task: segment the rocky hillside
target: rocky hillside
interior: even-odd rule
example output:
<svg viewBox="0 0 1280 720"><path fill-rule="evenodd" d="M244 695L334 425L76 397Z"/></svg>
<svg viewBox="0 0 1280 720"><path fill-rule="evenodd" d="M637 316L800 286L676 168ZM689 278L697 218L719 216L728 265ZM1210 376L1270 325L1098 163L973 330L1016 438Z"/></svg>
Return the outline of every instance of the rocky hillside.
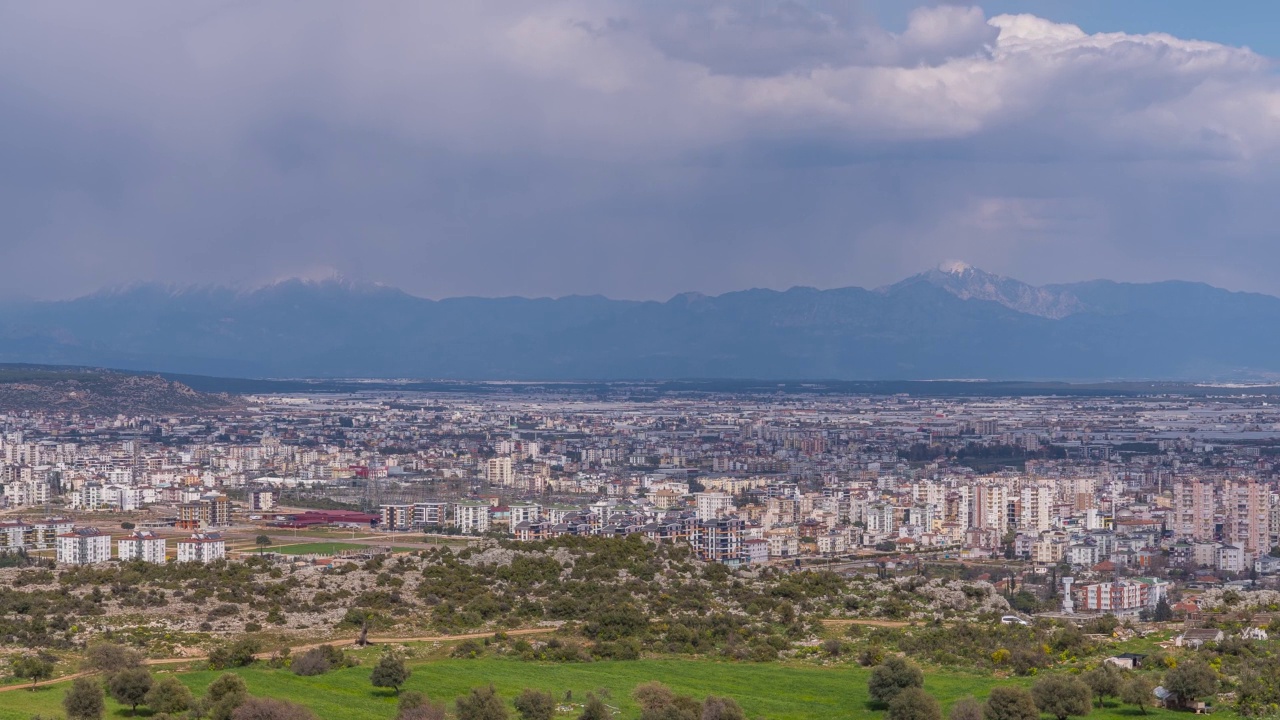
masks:
<svg viewBox="0 0 1280 720"><path fill-rule="evenodd" d="M181 383L170 381L158 376L138 375L91 368L64 368L16 365L0 365L0 411L26 411L78 412L95 415L134 414L177 414L233 407L236 402L231 396L200 393Z"/></svg>

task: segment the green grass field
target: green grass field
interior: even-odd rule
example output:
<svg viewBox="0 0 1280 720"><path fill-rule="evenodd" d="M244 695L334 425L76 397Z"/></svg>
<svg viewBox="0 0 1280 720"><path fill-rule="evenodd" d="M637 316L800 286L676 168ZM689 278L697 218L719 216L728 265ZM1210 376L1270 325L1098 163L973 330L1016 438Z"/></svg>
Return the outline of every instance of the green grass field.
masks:
<svg viewBox="0 0 1280 720"><path fill-rule="evenodd" d="M282 544L277 546L265 548L265 551L294 555L313 554L336 554L342 551L357 551L368 550L370 546L352 543L332 542L310 542L286 545Z"/></svg>
<svg viewBox="0 0 1280 720"><path fill-rule="evenodd" d="M405 688L424 692L434 700L449 702L474 686L492 683L508 701L524 687L544 688L562 698L568 690L579 703L589 691L606 688L612 693L607 703L620 709L620 718L636 718L639 712L629 697L632 687L654 679L699 698L711 694L731 696L740 702L749 716L780 720L831 720L835 718L880 718L883 713L868 706L866 684L869 670L849 665L830 667L777 663L761 664L675 659L556 664L489 658L472 660L436 660L413 663L413 675ZM387 720L394 716L395 699L391 692L372 688L368 680L372 660L366 656L365 665L316 677L298 677L286 671L257 667L237 670L254 694L288 699L310 706L323 720ZM68 684L64 683L34 691L13 691L0 694L0 720L28 720L33 714L60 715L60 701ZM982 699L995 684L1027 680L999 680L984 676L938 671L926 672L926 688L946 706L968 694ZM1142 717L1135 708L1117 705L1095 710L1089 720L1135 720ZM179 675L199 695L220 672L198 671ZM1147 719L1167 720L1190 718L1190 714L1150 709ZM129 712L109 702L108 718L129 718ZM1223 708L1216 717L1235 718L1235 714Z"/></svg>

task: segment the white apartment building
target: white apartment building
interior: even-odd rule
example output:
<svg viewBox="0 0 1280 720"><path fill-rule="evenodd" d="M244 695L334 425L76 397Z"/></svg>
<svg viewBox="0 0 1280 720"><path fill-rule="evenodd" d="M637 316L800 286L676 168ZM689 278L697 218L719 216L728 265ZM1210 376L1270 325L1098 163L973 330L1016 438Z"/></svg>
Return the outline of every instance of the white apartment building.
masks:
<svg viewBox="0 0 1280 720"><path fill-rule="evenodd" d="M1019 529L1039 533L1049 531L1052 527L1052 517L1051 508L1054 494L1052 486L1039 484L1022 487L1020 495Z"/></svg>
<svg viewBox="0 0 1280 720"><path fill-rule="evenodd" d="M108 485L102 488L104 505L123 511L129 511L136 510L141 504L141 494L137 487L122 485Z"/></svg>
<svg viewBox="0 0 1280 720"><path fill-rule="evenodd" d="M93 482L88 482L81 487L79 492L72 495L71 498L73 508L85 510L96 510L104 506L105 502L104 488L101 483Z"/></svg>
<svg viewBox="0 0 1280 720"><path fill-rule="evenodd" d="M117 556L122 561L139 560L145 562L161 564L166 563L167 540L150 531L141 530L117 541Z"/></svg>
<svg viewBox="0 0 1280 720"><path fill-rule="evenodd" d="M443 526L447 521L449 502L420 502L413 505L414 515L413 522L416 527Z"/></svg>
<svg viewBox="0 0 1280 720"><path fill-rule="evenodd" d="M225 542L219 533L196 533L189 538L177 541L177 562L209 563L226 557Z"/></svg>
<svg viewBox="0 0 1280 720"><path fill-rule="evenodd" d="M535 503L525 503L523 504L512 504L510 507L510 522L512 527L522 522L539 522L541 514L541 509L539 505Z"/></svg>
<svg viewBox="0 0 1280 720"><path fill-rule="evenodd" d="M102 533L96 528L77 528L57 536L56 559L59 564L84 565L105 562L111 558L111 535Z"/></svg>
<svg viewBox="0 0 1280 720"><path fill-rule="evenodd" d="M723 516L733 507L733 497L725 493L713 492L701 492L696 494L697 508L696 512L698 521L713 520Z"/></svg>
<svg viewBox="0 0 1280 720"><path fill-rule="evenodd" d="M458 528L464 533L483 533L489 530L490 512L490 504L483 502L459 502L455 507L455 522Z"/></svg>

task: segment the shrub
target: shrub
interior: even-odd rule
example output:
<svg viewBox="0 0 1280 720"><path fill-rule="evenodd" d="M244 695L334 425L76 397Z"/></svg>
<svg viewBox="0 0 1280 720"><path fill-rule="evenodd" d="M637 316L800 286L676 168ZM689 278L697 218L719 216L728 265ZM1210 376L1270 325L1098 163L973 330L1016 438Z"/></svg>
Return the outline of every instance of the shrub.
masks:
<svg viewBox="0 0 1280 720"><path fill-rule="evenodd" d="M556 703L551 694L541 690L526 688L515 698L514 705L522 720L550 720L555 716Z"/></svg>
<svg viewBox="0 0 1280 720"><path fill-rule="evenodd" d="M885 716L886 720L942 720L942 713L938 701L920 687L907 687L898 692L889 705Z"/></svg>
<svg viewBox="0 0 1280 720"><path fill-rule="evenodd" d="M194 699L190 691L177 677L168 676L154 683L146 698L146 704L153 712L160 713L176 714L187 710L192 707Z"/></svg>
<svg viewBox="0 0 1280 720"><path fill-rule="evenodd" d="M923 674L918 667L899 657L890 657L873 670L868 682L869 693L872 701L882 705L887 705L902 691L908 688L923 686Z"/></svg>
<svg viewBox="0 0 1280 720"><path fill-rule="evenodd" d="M506 706L491 684L487 687L473 688L467 696L459 697L455 702L456 713L458 720L508 720L508 711Z"/></svg>
<svg viewBox="0 0 1280 720"><path fill-rule="evenodd" d="M982 710L983 720L1040 720L1040 712L1031 693L1022 687L1014 686L998 686L992 689Z"/></svg>
<svg viewBox="0 0 1280 720"><path fill-rule="evenodd" d="M395 720L446 720L446 707L442 704L432 703L425 694L415 691L406 691L400 697L397 714Z"/></svg>
<svg viewBox="0 0 1280 720"><path fill-rule="evenodd" d="M983 710L982 706L978 701L971 697L967 697L959 700L952 705L947 717L948 720L983 720Z"/></svg>
<svg viewBox="0 0 1280 720"><path fill-rule="evenodd" d="M105 711L105 702L103 689L99 684L87 678L82 677L75 680L63 699L63 706L69 720L101 720Z"/></svg>
<svg viewBox="0 0 1280 720"><path fill-rule="evenodd" d="M315 715L306 707L286 701L272 698L259 698L249 697L231 714L231 720L317 720Z"/></svg>
<svg viewBox="0 0 1280 720"><path fill-rule="evenodd" d="M307 651L293 660L290 666L294 673L301 676L314 676L324 674L334 669L345 665L345 655L341 650L331 645L323 645Z"/></svg>

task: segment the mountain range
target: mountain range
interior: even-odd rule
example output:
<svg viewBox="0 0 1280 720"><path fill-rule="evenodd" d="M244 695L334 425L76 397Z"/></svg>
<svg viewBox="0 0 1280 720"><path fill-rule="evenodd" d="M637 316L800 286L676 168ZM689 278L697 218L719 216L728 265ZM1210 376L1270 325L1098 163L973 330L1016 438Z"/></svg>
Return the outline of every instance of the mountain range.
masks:
<svg viewBox="0 0 1280 720"><path fill-rule="evenodd" d="M144 284L63 301L12 301L0 304L0 362L64 364L239 377L385 377L522 380L720 378L837 379L910 379L1266 381L1280 376L1280 298L1179 281L1139 284L1103 280L1039 287L957 263L950 263L882 288L748 290L711 296L687 292L664 302L616 300L598 296L423 299L393 288L341 280L285 281L249 291L218 287L178 287Z"/></svg>

